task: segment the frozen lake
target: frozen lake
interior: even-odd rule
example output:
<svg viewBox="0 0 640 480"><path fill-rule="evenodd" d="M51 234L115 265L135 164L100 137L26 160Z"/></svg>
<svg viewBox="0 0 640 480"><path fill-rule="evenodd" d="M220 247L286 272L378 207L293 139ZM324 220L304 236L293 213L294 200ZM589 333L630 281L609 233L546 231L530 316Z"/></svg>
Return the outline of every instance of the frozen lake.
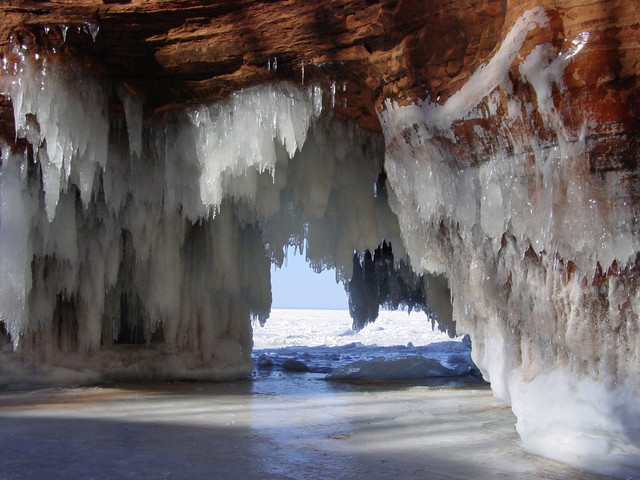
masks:
<svg viewBox="0 0 640 480"><path fill-rule="evenodd" d="M351 385L317 380L303 373L234 383L200 384L122 385L0 393L0 478L5 479L174 479L418 479L597 479L564 465L523 453L514 428L515 419L509 408L494 397L486 387L462 388L397 385Z"/></svg>
<svg viewBox="0 0 640 480"><path fill-rule="evenodd" d="M293 373L280 369L277 363L272 368L256 370L252 379L229 383L117 384L92 387L0 391L0 479L115 479L201 478L230 479L562 479L598 479L561 464L524 453L514 427L515 419L508 406L493 397L487 385L435 386L417 382L395 382L351 383L326 381L322 372ZM431 331L426 317L395 313L359 333L348 333L338 319L315 324L297 322L294 315L312 315L301 312L274 312L274 319L263 329L256 328L256 347L272 356L301 357L306 351L300 348L279 349L296 337L316 347L316 352L305 358L310 367L342 362L339 349L353 350L350 361L360 357L353 352L361 351L366 358L393 353L418 355L427 337L435 334L435 342L449 342L448 338ZM322 337L327 329L334 329L315 344L309 339ZM437 347L429 353L442 355L444 347ZM394 327L396 315L405 322Z"/></svg>
<svg viewBox="0 0 640 480"><path fill-rule="evenodd" d="M351 330L351 319L347 310L289 310L275 310L264 327L254 326L254 358L257 364L256 375L263 376L276 374L286 368L286 362L296 361L305 364L311 373L324 374L334 371L330 376L333 380L337 376L343 379L345 371L349 372L348 379L358 381L420 380L429 378L430 382L445 383L441 378L450 378L449 383L459 382L459 378L451 379L465 373L476 373L475 378L479 379L478 373L471 361L469 344L432 329L430 321L424 313L390 312L381 312L377 321L358 332Z"/></svg>
<svg viewBox="0 0 640 480"><path fill-rule="evenodd" d="M410 342L416 346L428 345L434 342L451 340L448 335L432 329L430 320L424 313L418 312L409 313L402 311L381 311L377 320L357 333L351 329L352 320L347 310L313 310L291 309L274 309L264 327L254 326L254 349L261 349L291 346L340 346L355 342L367 345L389 346L406 345Z"/></svg>

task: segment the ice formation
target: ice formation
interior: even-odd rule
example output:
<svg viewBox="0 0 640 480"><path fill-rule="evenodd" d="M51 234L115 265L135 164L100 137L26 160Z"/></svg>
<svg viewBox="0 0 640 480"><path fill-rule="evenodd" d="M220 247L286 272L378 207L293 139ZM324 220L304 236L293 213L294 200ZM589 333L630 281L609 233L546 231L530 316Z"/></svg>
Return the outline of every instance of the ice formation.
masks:
<svg viewBox="0 0 640 480"><path fill-rule="evenodd" d="M548 19L542 7L522 14L490 61L477 70L466 84L442 105L428 101L402 107L389 99L380 115L387 144L385 166L393 193L392 208L399 218L403 237L413 267L420 273L430 272L445 275L451 290L454 316L458 330L472 334L474 359L498 396L510 402L518 419L517 428L528 451L608 474L627 475L640 472L640 362L639 323L640 303L637 280L639 241L637 218L625 199L625 172L590 173L588 160L590 121L586 115L577 131L566 125L553 103L552 90L563 88L563 71L590 39L587 31L565 42L560 50L545 42L527 53L520 50L528 31L547 27ZM460 122L493 116L500 101L509 108L497 133L477 123L474 130L480 139L474 158L462 160L442 145L457 143L455 126ZM520 78L534 93L530 102L515 94L513 68L519 68ZM535 124L536 115L543 121L545 136L522 126Z"/></svg>
<svg viewBox="0 0 640 480"><path fill-rule="evenodd" d="M448 333L451 337L455 336L455 326L451 314L449 289L440 277L432 275L416 275L402 255L398 261L394 256L391 244L385 241L372 253L368 250L362 255L355 253L353 260L353 269L351 277L345 287L349 297L349 309L353 322L353 330L358 331L378 318L379 306L391 310L406 309L426 312L432 320L432 328L437 324L440 330ZM378 197L386 201L386 197L378 193ZM443 294L447 297L444 302L440 301Z"/></svg>
<svg viewBox="0 0 640 480"><path fill-rule="evenodd" d="M452 339L446 333L429 328L429 318L422 312L416 312L383 310L375 322L358 331L348 328L352 321L347 310L318 310L274 309L265 327L254 331L254 356L258 377L276 375L285 370L285 360L302 360L312 374L325 374L327 380L376 382L417 380L433 385L481 384L480 375L471 358L471 344L468 336Z"/></svg>
<svg viewBox="0 0 640 480"><path fill-rule="evenodd" d="M383 142L323 110L323 89L314 84L301 87L285 83L251 88L237 92L225 101L145 120L142 101L129 85L109 83L72 66L60 67L54 54L37 54L17 45L11 58L4 58L0 91L11 99L15 114L16 137L29 145L22 150L3 145L0 178L0 323L18 356L44 364L70 368L80 366L116 378L227 378L245 375L251 370L252 318L264 323L271 307L270 263L282 264L287 248L306 248L307 258L315 269L336 268L337 278L346 281L351 275L353 251L373 250L384 239L401 244L397 222L387 203L376 200L373 187L382 167ZM110 118L109 104L121 104L124 118Z"/></svg>
<svg viewBox="0 0 640 480"><path fill-rule="evenodd" d="M449 368L445 366L437 360L418 356L399 356L394 358L378 357L371 360L359 360L346 365L339 366L326 376L327 380L378 381L418 380L420 379L457 376L469 372L467 368L458 370Z"/></svg>
<svg viewBox="0 0 640 480"><path fill-rule="evenodd" d="M530 32L550 24L543 8L535 8L517 20L489 62L481 66L461 89L441 105L427 100L407 107L388 100L379 116L386 143L325 111L336 103L337 78L325 92L316 85L270 84L238 91L223 102L145 118L144 103L131 86L96 77L57 58L56 52L34 52L19 44L2 62L0 90L14 105L17 148L0 145L0 334L14 351L11 355L42 365L85 369L118 378L227 378L245 375L251 368L251 317L264 323L270 308L269 263L282 264L287 247L303 249L314 269L335 268L338 279L348 283L355 271L365 285L384 281L402 270L399 261L407 252L414 270L429 279L415 290L443 319L452 316L459 331L472 334L474 359L498 396L512 403L525 447L533 452L606 473L635 475L640 469L640 372L638 267L639 235L637 218L625 197L625 171L606 171L593 175L589 170L590 121L586 114L579 129L566 124L553 102L553 90L562 90L564 69L588 47L590 32L584 32L560 46L544 43L528 51L521 48ZM459 123L495 118L499 125L474 124L477 143L465 159L454 154ZM393 246L394 273L369 275L379 247L385 265L384 239ZM374 319L378 304L399 300L379 287L362 319ZM388 200L373 191L384 166L388 179ZM98 26L75 27L95 40ZM125 116L113 118L109 112L115 103ZM531 93L530 99L515 88L514 81ZM70 26L58 26L65 41ZM526 126L541 125L544 135Z"/></svg>

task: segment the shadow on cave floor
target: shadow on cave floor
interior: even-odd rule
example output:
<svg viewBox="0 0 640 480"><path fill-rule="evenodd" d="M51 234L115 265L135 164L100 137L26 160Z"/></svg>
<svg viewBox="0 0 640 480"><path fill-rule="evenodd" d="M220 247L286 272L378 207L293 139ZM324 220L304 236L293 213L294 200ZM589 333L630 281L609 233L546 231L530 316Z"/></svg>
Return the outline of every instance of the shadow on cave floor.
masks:
<svg viewBox="0 0 640 480"><path fill-rule="evenodd" d="M410 385L353 385L322 382L322 390L309 375L289 375L275 381L262 380L222 383L137 384L0 393L0 479L62 478L110 479L205 478L228 479L386 479L391 478L468 479L596 479L601 477L587 475L559 463L524 454L514 428L515 419L509 408L484 388L448 388Z"/></svg>

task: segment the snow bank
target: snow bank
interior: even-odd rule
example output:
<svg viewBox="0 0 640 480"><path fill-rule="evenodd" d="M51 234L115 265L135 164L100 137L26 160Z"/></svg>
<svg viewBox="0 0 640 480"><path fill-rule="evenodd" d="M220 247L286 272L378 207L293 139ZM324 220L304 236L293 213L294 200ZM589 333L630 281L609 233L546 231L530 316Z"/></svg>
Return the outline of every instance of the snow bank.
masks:
<svg viewBox="0 0 640 480"><path fill-rule="evenodd" d="M547 15L541 7L526 12L518 19L490 61L480 67L457 93L441 105L427 101L403 107L389 99L380 115L387 146L385 166L394 195L390 196L413 267L420 272L433 272L447 276L458 330L472 334L474 359L498 397L511 402L526 449L592 470L621 475L637 472L640 455L640 346L638 342L640 295L634 274L640 249L637 220L625 197L625 173L612 171L596 176L589 171L589 131L592 126L586 112L580 127L571 129L553 103L552 91L563 88L563 70L588 44L589 32L584 32L559 47L544 43L530 50L522 48L529 31L548 27ZM477 119L500 120L489 129L475 123L476 149L466 160L456 156L456 125ZM513 81L523 82L533 93L531 100L517 94ZM498 105L507 106L508 115L497 117ZM531 125L543 124L541 136Z"/></svg>

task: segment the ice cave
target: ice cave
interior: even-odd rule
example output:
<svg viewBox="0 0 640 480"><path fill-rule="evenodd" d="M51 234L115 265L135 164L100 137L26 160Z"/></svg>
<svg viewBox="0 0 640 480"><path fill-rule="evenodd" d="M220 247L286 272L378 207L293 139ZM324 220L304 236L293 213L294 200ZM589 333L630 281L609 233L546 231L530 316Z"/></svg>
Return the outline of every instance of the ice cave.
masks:
<svg viewBox="0 0 640 480"><path fill-rule="evenodd" d="M640 8L628 1L369 0L319 2L83 0L79 2L0 2L0 51L0 333L3 376L38 371L87 379L228 380L245 376L252 370L252 327L268 321L271 305L270 265L281 265L288 249L306 248L307 260L315 270L332 268L349 293L351 314L358 329L376 319L379 307L428 310L442 331L470 334L474 360L497 397L511 404L525 450L585 469L621 477L640 475L640 272L638 75Z"/></svg>

